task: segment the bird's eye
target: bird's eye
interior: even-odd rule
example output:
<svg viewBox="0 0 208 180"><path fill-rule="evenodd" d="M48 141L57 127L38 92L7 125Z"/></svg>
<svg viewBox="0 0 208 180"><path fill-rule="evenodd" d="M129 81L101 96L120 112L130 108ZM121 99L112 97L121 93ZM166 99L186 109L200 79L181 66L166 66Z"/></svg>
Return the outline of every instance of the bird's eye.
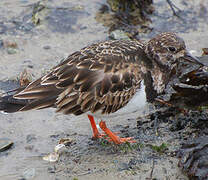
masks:
<svg viewBox="0 0 208 180"><path fill-rule="evenodd" d="M172 46L168 47L168 50L172 52L175 52L176 50L176 48L174 47L170 47Z"/></svg>

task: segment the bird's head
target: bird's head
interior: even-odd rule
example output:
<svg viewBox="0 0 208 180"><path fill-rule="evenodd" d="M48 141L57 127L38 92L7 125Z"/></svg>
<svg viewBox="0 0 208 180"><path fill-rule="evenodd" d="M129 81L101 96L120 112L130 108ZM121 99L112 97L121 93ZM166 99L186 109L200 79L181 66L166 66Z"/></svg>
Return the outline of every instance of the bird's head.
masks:
<svg viewBox="0 0 208 180"><path fill-rule="evenodd" d="M182 61L186 61L192 63L200 65L204 65L199 62L197 58L193 57L186 49L185 43L183 39L179 37L174 33L170 32L165 32L167 33L162 33L153 38L147 43L146 48L145 50L149 57L149 58L153 60L154 64L158 65L160 67L161 71L168 71L173 69L176 65Z"/></svg>

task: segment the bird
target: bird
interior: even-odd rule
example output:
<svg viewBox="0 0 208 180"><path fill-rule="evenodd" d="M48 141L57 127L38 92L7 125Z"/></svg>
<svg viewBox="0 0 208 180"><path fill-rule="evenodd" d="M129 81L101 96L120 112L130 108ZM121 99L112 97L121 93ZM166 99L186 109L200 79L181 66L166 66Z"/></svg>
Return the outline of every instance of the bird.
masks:
<svg viewBox="0 0 208 180"><path fill-rule="evenodd" d="M106 120L116 116L133 112L144 106L148 102L153 102L157 96L163 94L166 87L172 75L175 71L178 64L183 61L192 63L200 66L202 65L197 58L191 55L186 48L185 41L176 34L172 32L165 32L157 35L147 42L142 42L138 40L109 40L102 42L95 43L83 48L79 51L74 52L53 68L45 75L32 82L25 87L23 87L12 94L0 97L0 110L6 112L28 111L33 109L56 108L56 112L60 112L64 114L73 114L77 116L85 113L90 121L93 132L93 138L98 139L107 136L108 140L116 144L128 143L133 143L136 141L131 137L123 138L112 132L106 125ZM99 125L104 133L100 133L95 122L94 117L101 119Z"/></svg>

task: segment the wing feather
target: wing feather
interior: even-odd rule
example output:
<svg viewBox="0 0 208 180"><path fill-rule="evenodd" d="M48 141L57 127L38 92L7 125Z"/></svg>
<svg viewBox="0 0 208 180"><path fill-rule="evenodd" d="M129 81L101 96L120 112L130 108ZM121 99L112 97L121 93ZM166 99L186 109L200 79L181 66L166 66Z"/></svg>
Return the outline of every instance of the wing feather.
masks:
<svg viewBox="0 0 208 180"><path fill-rule="evenodd" d="M72 54L68 58L52 69L49 73L28 85L25 89L14 96L16 99L25 99L29 100L27 105L20 110L39 109L49 107L56 107L58 112L62 112L66 114L74 113L75 115L79 115L90 110L93 113L100 110L103 113L111 113L116 111L128 102L140 86L141 78L140 63L136 57L135 59L135 54L143 53L143 46L141 43L134 41L109 41L101 43L94 44Z"/></svg>

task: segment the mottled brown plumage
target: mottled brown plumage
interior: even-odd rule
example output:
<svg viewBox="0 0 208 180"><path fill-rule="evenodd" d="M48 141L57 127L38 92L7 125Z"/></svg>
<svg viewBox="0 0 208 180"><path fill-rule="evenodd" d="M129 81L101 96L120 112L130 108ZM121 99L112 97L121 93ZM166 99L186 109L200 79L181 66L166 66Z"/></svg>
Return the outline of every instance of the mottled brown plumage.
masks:
<svg viewBox="0 0 208 180"><path fill-rule="evenodd" d="M184 41L173 33L162 33L149 41L147 44L142 43L138 41L122 40L108 41L97 43L82 49L70 55L61 63L52 69L49 73L28 85L24 90L14 95L14 98L28 100L26 105L19 110L24 111L32 109L40 109L50 107L56 107L58 112L62 112L65 114L71 114L79 115L89 111L93 113L101 110L103 114L107 114L115 112L119 109L126 105L129 101L139 89L142 81L146 74L151 73L152 83L151 85L156 92L156 94L160 93L164 90L168 76L173 66L177 59L184 56L186 52Z"/></svg>
<svg viewBox="0 0 208 180"><path fill-rule="evenodd" d="M93 113L101 109L103 113L111 113L116 111L120 108L124 106L135 93L140 86L141 78L140 66L138 62L139 60L136 55L143 53L143 44L136 41L107 41L102 43L94 44L70 55L65 61L52 69L50 73L30 84L29 86L19 93L15 95L15 98L22 99L30 99L29 103L20 110L38 109L55 106L58 112L63 112L64 114L68 114L72 113L78 115L88 111Z"/></svg>

